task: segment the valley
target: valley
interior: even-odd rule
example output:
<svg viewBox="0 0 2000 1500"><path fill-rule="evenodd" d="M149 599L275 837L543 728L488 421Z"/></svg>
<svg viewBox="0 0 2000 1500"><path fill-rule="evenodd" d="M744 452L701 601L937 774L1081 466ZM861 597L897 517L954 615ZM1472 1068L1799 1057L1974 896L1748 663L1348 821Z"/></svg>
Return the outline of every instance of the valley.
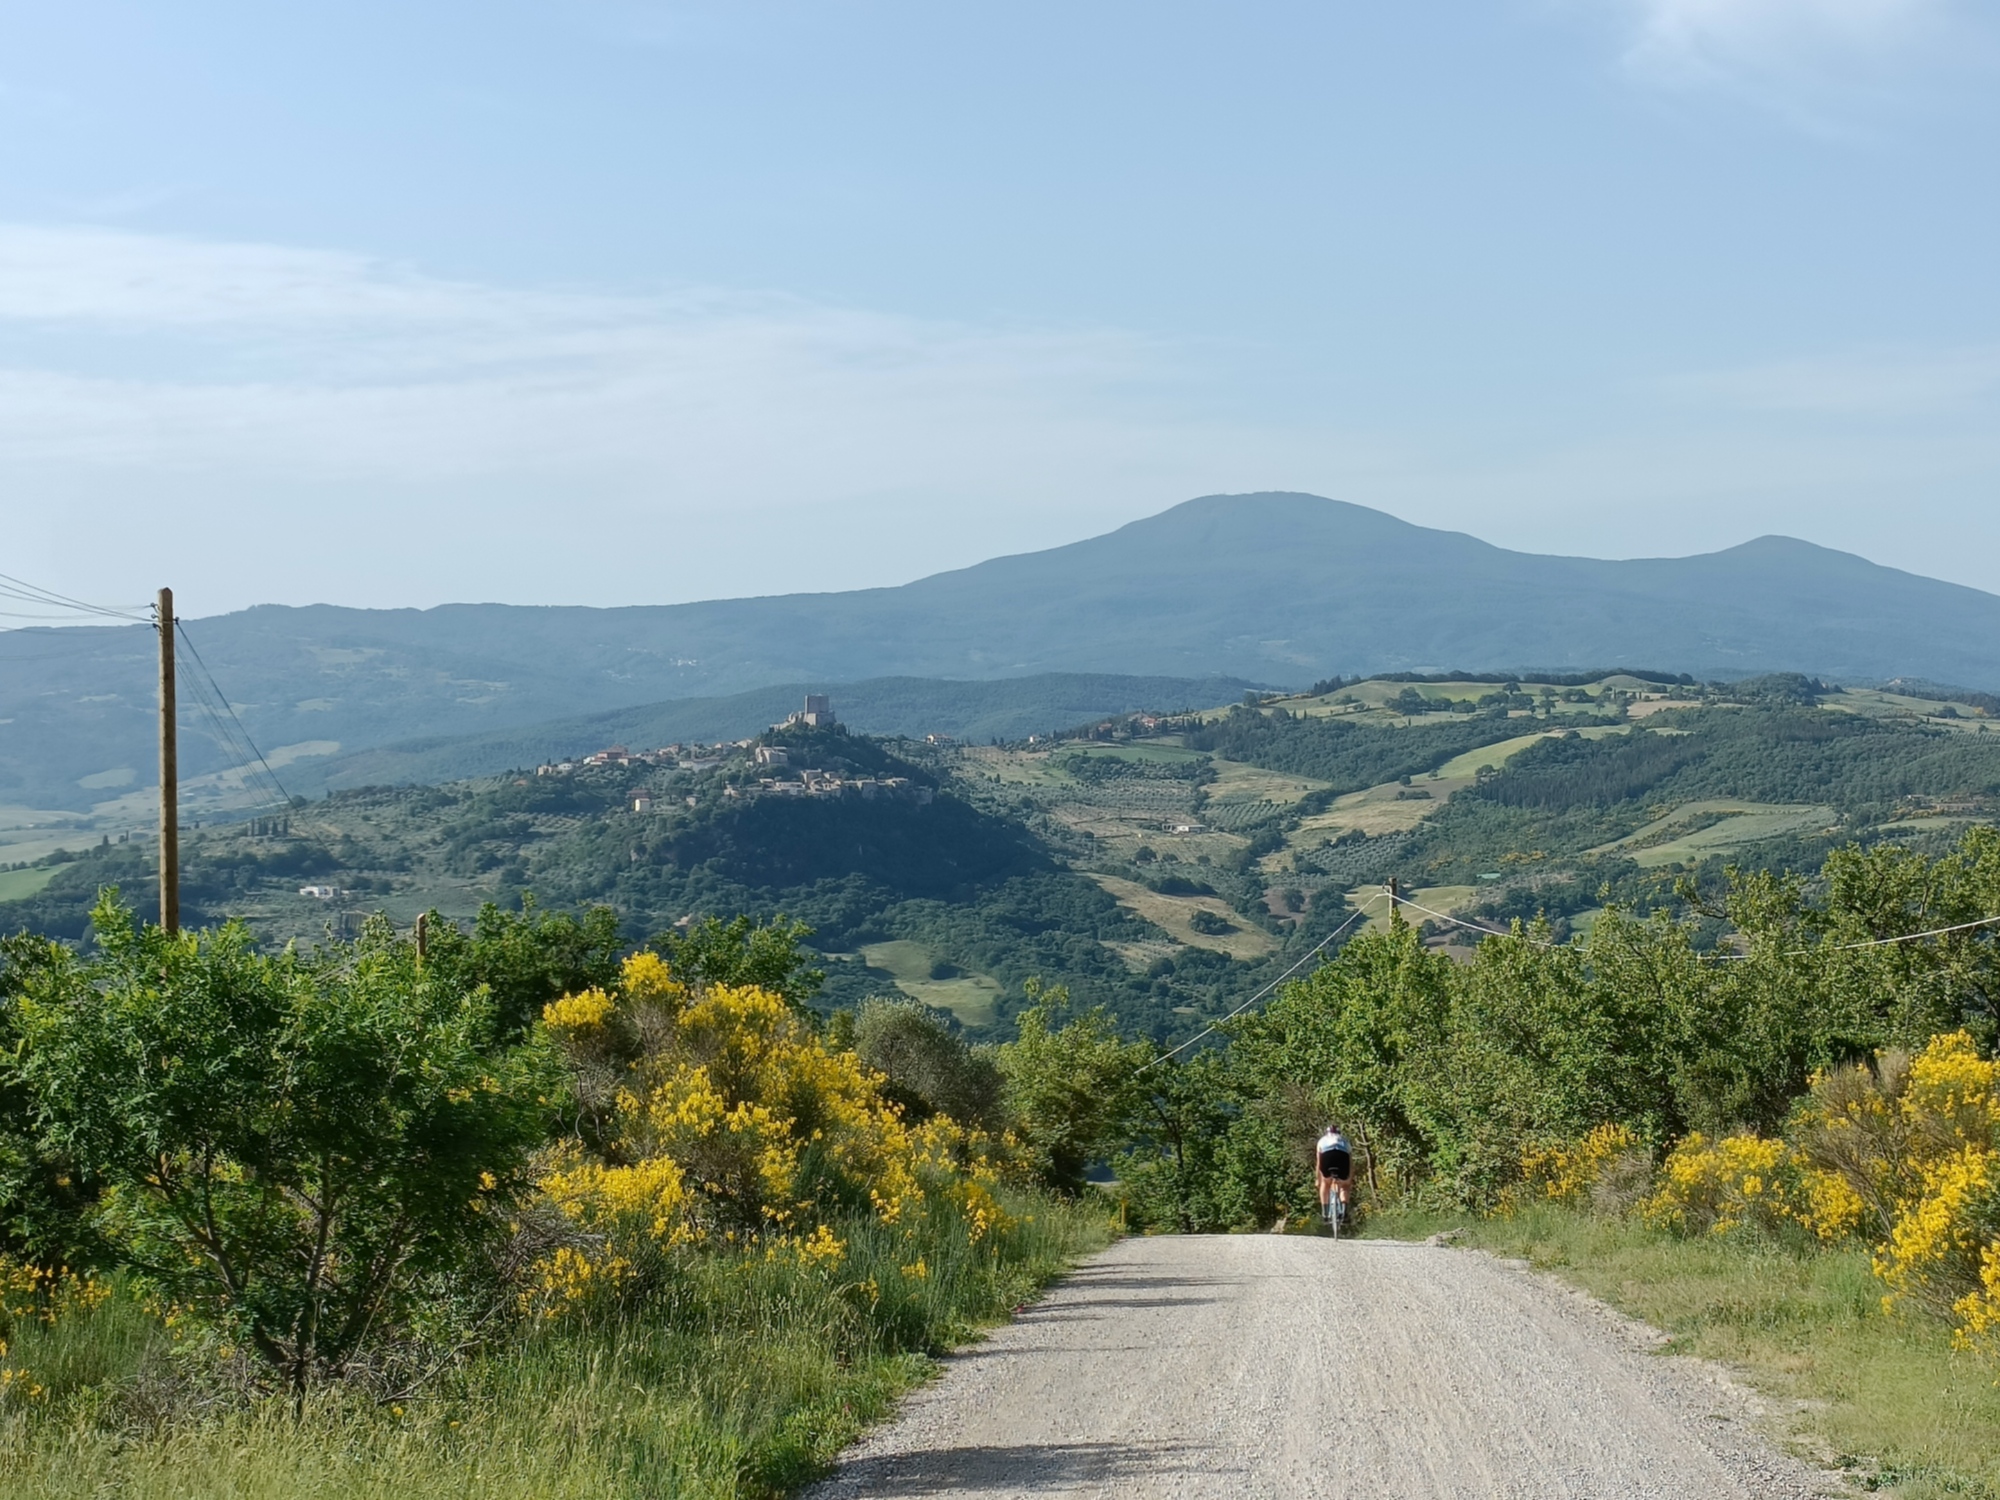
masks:
<svg viewBox="0 0 2000 1500"><path fill-rule="evenodd" d="M196 785L184 839L184 899L205 918L243 917L266 943L352 932L373 911L406 928L425 909L465 922L483 906L613 907L630 942L711 915L789 916L812 925L828 976L821 1004L848 1007L870 994L905 994L947 1013L974 1036L1004 1033L1030 979L1067 985L1080 1003L1106 1005L1126 1028L1168 1042L1199 1030L1324 941L1393 876L1401 880L1432 945L1464 954L1477 926L1545 916L1565 932L1585 928L1605 904L1684 907L1681 884L1715 884L1728 864L1807 871L1844 842L1941 847L2000 807L2000 740L1982 703L1783 677L1717 685L1616 673L1587 679L1410 678L1405 674L1193 707L1167 701L993 744L785 726L735 740L679 742L658 756L415 785L360 787L274 809L248 773L210 773ZM0 925L77 937L98 887L115 883L143 906L152 894L145 797L134 790L95 818L17 809L1 830ZM1379 900L1364 925L1387 921Z"/></svg>

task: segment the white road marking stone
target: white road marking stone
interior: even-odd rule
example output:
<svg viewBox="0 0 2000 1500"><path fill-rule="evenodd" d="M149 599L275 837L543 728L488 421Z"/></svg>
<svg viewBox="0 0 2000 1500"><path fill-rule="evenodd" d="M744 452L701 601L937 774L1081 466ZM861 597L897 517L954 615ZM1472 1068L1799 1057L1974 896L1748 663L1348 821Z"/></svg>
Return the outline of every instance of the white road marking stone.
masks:
<svg viewBox="0 0 2000 1500"><path fill-rule="evenodd" d="M898 1418L862 1441L807 1500L948 1496L958 1500L1209 1500L1460 1497L1470 1500L1737 1500L1837 1495L1837 1481L1775 1451L1751 1427L1757 1403L1706 1365L1647 1353L1659 1336L1561 1287L1477 1253L1395 1242L1250 1235L1131 1238L1098 1256L989 1340L948 1360L941 1380L911 1396Z"/></svg>

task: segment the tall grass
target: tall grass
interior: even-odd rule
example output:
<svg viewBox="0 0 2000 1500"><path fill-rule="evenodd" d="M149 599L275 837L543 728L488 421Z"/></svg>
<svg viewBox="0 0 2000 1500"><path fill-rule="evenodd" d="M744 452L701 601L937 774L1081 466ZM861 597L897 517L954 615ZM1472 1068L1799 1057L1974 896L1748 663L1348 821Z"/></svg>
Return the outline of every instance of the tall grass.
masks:
<svg viewBox="0 0 2000 1500"><path fill-rule="evenodd" d="M783 1495L822 1471L844 1444L928 1372L928 1356L974 1335L1113 1233L1100 1205L1014 1197L1012 1226L973 1245L951 1211L938 1208L912 1238L864 1218L837 1226L848 1253L832 1275L758 1253L702 1254L642 1307L601 1311L527 1330L456 1367L412 1400L384 1406L336 1388L318 1393L299 1414L281 1400L193 1395L168 1332L127 1297L43 1326L18 1327L8 1363L32 1372L45 1394L0 1402L0 1500L317 1500L523 1500L616 1500L637 1495L731 1499Z"/></svg>
<svg viewBox="0 0 2000 1500"><path fill-rule="evenodd" d="M2000 1392L1991 1363L1954 1350L1944 1324L1915 1314L1887 1315L1865 1250L1826 1250L1736 1237L1679 1238L1632 1222L1541 1204L1509 1217L1469 1218L1390 1211L1375 1216L1367 1233L1414 1238L1450 1227L1464 1231L1466 1244L1541 1266L1673 1336L1673 1350L1721 1361L1792 1407L1788 1434L1814 1457L1847 1468L1862 1485L1921 1500L2000 1495Z"/></svg>

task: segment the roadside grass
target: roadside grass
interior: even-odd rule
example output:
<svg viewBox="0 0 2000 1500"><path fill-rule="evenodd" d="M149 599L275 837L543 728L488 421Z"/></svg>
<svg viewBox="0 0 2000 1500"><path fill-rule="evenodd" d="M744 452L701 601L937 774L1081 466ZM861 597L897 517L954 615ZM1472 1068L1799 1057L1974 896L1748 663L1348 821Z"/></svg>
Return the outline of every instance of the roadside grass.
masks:
<svg viewBox="0 0 2000 1500"><path fill-rule="evenodd" d="M1785 1435L1819 1461L1844 1467L1859 1486L1920 1500L2000 1495L2000 1388L1993 1365L1951 1350L1948 1329L1917 1316L1886 1315L1864 1250L1825 1251L1719 1239L1683 1240L1633 1223L1554 1206L1538 1206L1509 1217L1483 1218L1391 1210L1374 1214L1363 1231L1372 1236L1418 1239L1449 1228L1464 1231L1462 1244L1530 1262L1671 1335L1670 1349L1732 1366L1752 1386L1793 1407Z"/></svg>
<svg viewBox="0 0 2000 1500"><path fill-rule="evenodd" d="M233 1397L190 1372L195 1362L127 1297L46 1328L17 1326L7 1363L34 1372L44 1393L0 1397L0 1497L10 1500L398 1500L610 1500L667 1495L695 1500L757 1500L789 1494L824 1472L842 1448L934 1369L930 1355L971 1339L1115 1233L1103 1203L1013 1197L1014 1226L975 1248L941 1218L916 1244L872 1219L844 1226L849 1251L836 1279L756 1255L703 1255L647 1306L525 1331L403 1402L378 1403L349 1388L325 1390L296 1415L283 1399Z"/></svg>

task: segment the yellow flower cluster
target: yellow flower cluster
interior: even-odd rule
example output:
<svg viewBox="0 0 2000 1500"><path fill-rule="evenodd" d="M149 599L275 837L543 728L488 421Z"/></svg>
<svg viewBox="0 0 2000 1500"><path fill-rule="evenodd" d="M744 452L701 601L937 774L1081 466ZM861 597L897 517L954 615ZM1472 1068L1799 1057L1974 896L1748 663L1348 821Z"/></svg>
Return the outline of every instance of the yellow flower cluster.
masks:
<svg viewBox="0 0 2000 1500"><path fill-rule="evenodd" d="M31 1377L27 1371L9 1366L0 1366L0 1405L11 1399L37 1400L46 1395L45 1388ZM0 1357L4 1357L5 1345L0 1343Z"/></svg>
<svg viewBox="0 0 2000 1500"><path fill-rule="evenodd" d="M1662 1167L1655 1192L1641 1207L1647 1221L1684 1233L1726 1234L1745 1226L1768 1230L1795 1223L1831 1243L1870 1232L1874 1271L1886 1287L1885 1310L1908 1302L1953 1321L1959 1346L2000 1355L2000 1064L1981 1057L1971 1036L1964 1031L1937 1036L1915 1057L1884 1052L1871 1068L1854 1066L1817 1076L1781 1141L1743 1134L1713 1141L1697 1133L1680 1142ZM1548 1180L1564 1182L1552 1168Z"/></svg>
<svg viewBox="0 0 2000 1500"><path fill-rule="evenodd" d="M1662 1165L1654 1194L1640 1207L1646 1222L1680 1232L1724 1235L1746 1226L1769 1231L1799 1216L1786 1144L1747 1133L1713 1140L1696 1131L1678 1143Z"/></svg>
<svg viewBox="0 0 2000 1500"><path fill-rule="evenodd" d="M577 1142L547 1154L537 1178L542 1200L554 1209L560 1245L536 1259L523 1301L549 1315L598 1295L637 1285L679 1250L764 1245L766 1260L793 1256L803 1268L833 1272L844 1262L848 1247L821 1218L834 1203L868 1202L883 1225L909 1224L934 1192L956 1207L974 1244L1012 1227L997 1197L989 1142L940 1117L913 1129L852 1052L833 1050L783 998L755 986L690 988L675 980L657 954L629 958L615 993L593 990L565 997L544 1009L543 1031L580 1072L616 1068L602 1131L589 1149Z"/></svg>
<svg viewBox="0 0 2000 1500"><path fill-rule="evenodd" d="M111 1287L88 1273L76 1274L67 1267L41 1267L0 1256L0 1318L10 1324L17 1320L30 1318L52 1326L64 1317L96 1308L111 1295Z"/></svg>
<svg viewBox="0 0 2000 1500"><path fill-rule="evenodd" d="M536 1261L518 1301L522 1310L550 1319L600 1293L614 1292L633 1275L633 1264L622 1256L599 1249L592 1252L575 1246L562 1246Z"/></svg>
<svg viewBox="0 0 2000 1500"><path fill-rule="evenodd" d="M571 1145L556 1154L538 1183L543 1193L569 1220L591 1230L613 1235L625 1230L670 1248L692 1237L687 1218L688 1197L679 1165L669 1157L655 1157L622 1167L586 1159Z"/></svg>
<svg viewBox="0 0 2000 1500"><path fill-rule="evenodd" d="M1573 1204L1587 1202L1606 1166L1616 1158L1643 1148L1639 1137L1623 1124L1604 1124L1595 1128L1580 1141L1530 1148L1521 1157L1521 1186L1535 1198ZM1516 1206L1520 1198L1511 1194L1503 1198L1503 1210Z"/></svg>
<svg viewBox="0 0 2000 1500"><path fill-rule="evenodd" d="M1954 1331L1954 1343L1962 1350L1983 1352L1991 1356L2000 1356L2000 1240L1987 1243L1981 1254L1979 1287L1954 1303L1953 1313L1958 1326Z"/></svg>
<svg viewBox="0 0 2000 1500"><path fill-rule="evenodd" d="M87 1273L77 1274L64 1267L41 1267L0 1256L0 1327L11 1333L16 1325L30 1320L51 1328L66 1319L96 1309L112 1295L112 1287ZM0 1337L0 1406L11 1400L38 1400L47 1393L29 1370L5 1362L11 1347L7 1339Z"/></svg>
<svg viewBox="0 0 2000 1500"><path fill-rule="evenodd" d="M1884 1305L1909 1300L1956 1319L1959 1339L1969 1345L1990 1342L2000 1324L2000 1273L1991 1269L2000 1261L2000 1064L1983 1060L1965 1031L1935 1038L1912 1061L1898 1106L1902 1159L1887 1165L1897 1184L1894 1220L1873 1264L1889 1291Z"/></svg>
<svg viewBox="0 0 2000 1500"><path fill-rule="evenodd" d="M1926 1139L1976 1145L1992 1150L1996 1125L2000 1125L2000 1063L1981 1059L1969 1033L1962 1031L1936 1037L1912 1062L1902 1104L1905 1116L1922 1128L1920 1132Z"/></svg>
<svg viewBox="0 0 2000 1500"><path fill-rule="evenodd" d="M615 1010L615 1003L603 990L593 988L577 994L563 996L543 1009L543 1022L552 1034L578 1033L602 1026Z"/></svg>

